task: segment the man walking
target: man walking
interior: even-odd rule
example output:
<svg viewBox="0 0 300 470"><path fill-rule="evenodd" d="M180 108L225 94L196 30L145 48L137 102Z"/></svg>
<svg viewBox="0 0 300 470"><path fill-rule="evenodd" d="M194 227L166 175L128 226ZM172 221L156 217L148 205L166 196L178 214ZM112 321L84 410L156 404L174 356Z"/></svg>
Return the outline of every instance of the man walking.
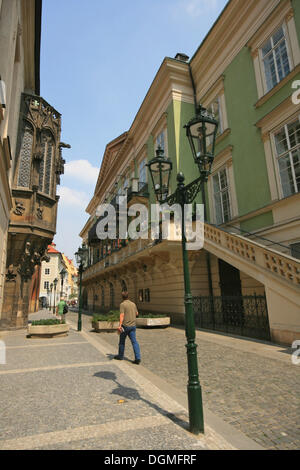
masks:
<svg viewBox="0 0 300 470"><path fill-rule="evenodd" d="M57 315L61 316L60 317L61 322L65 322L65 314L67 310L67 305L64 299L61 297L57 307Z"/></svg>
<svg viewBox="0 0 300 470"><path fill-rule="evenodd" d="M118 329L120 333L119 346L119 352L118 356L115 356L114 359L119 360L123 360L124 356L125 345L125 341L128 334L131 341L133 348L135 357L134 364L140 364L141 360L141 357L139 344L136 339L136 318L138 315L137 307L133 302L128 299L128 292L124 291L122 294L123 301L120 305L120 321Z"/></svg>

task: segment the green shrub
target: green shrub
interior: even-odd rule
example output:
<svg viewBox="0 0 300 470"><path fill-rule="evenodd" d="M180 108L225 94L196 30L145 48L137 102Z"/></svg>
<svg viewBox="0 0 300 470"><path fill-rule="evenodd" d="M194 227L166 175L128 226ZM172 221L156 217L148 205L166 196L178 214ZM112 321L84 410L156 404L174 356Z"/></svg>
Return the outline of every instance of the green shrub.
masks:
<svg viewBox="0 0 300 470"><path fill-rule="evenodd" d="M110 322L119 321L119 317L120 317L119 313L116 313L110 312L107 314L94 314L92 320L92 322L102 321L106 321Z"/></svg>
<svg viewBox="0 0 300 470"><path fill-rule="evenodd" d="M40 320L36 320L31 322L31 325L34 326L41 326L54 325L58 324L65 323L65 321L62 321L58 319L44 319Z"/></svg>
<svg viewBox="0 0 300 470"><path fill-rule="evenodd" d="M139 318L165 318L169 316L166 314L154 314L151 313L147 314L139 314Z"/></svg>

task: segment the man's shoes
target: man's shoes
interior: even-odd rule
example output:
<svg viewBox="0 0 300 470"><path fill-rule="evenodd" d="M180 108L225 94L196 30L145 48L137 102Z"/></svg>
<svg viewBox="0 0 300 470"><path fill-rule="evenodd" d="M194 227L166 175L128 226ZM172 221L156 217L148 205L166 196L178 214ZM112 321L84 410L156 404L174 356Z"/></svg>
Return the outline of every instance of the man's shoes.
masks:
<svg viewBox="0 0 300 470"><path fill-rule="evenodd" d="M134 360L133 363L134 364L140 364L141 362L141 361L139 358L138 360Z"/></svg>
<svg viewBox="0 0 300 470"><path fill-rule="evenodd" d="M117 360L122 360L124 359L119 356L114 356L114 359Z"/></svg>

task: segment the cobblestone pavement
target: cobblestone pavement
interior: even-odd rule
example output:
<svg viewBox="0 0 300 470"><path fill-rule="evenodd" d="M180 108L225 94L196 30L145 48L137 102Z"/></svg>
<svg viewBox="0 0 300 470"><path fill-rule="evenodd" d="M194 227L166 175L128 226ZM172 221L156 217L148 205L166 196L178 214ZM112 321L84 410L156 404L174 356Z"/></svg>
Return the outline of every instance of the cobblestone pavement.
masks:
<svg viewBox="0 0 300 470"><path fill-rule="evenodd" d="M26 330L18 330L0 334L0 338L6 345L6 364L0 364L0 414L0 449L94 449L117 450L213 450L242 448L234 444L230 433L226 436L207 423L205 435L195 436L188 432L188 417L186 408L170 393L159 386L159 380L149 379L149 372L143 367L134 365L127 361L113 361L112 348L103 339L102 335L88 333L90 319L84 318L85 329L80 333L71 327L77 316L70 312L69 316L71 328L68 336L64 337L39 339L26 337ZM154 337L143 332L145 340L141 341L143 350L156 348L160 357L167 350L156 343L151 345ZM162 333L182 340L177 331L169 330ZM47 312L30 317L47 317ZM109 341L116 341L116 334L109 336ZM253 442L247 441L253 448Z"/></svg>
<svg viewBox="0 0 300 470"><path fill-rule="evenodd" d="M290 350L267 343L229 337L201 331L197 331L198 357L199 373L204 403L208 409L265 448L286 450L300 448L300 393L300 367L291 363ZM165 329L138 329L137 335L141 348L143 366L163 378L172 385L182 391L186 392L187 374L186 349L185 333L183 329L173 327ZM94 333L95 337L99 335L106 342L115 347L117 353L118 337L115 333ZM124 352L129 359L133 359L132 348L129 339ZM90 317L83 315L83 326L91 332ZM75 321L78 315L71 312L69 318Z"/></svg>

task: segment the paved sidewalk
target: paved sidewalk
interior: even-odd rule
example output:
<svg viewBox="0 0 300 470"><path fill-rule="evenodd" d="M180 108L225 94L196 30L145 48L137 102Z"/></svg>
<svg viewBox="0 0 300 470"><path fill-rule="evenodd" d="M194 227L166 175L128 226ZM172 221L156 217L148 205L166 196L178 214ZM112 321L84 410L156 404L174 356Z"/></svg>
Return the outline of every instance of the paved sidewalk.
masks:
<svg viewBox="0 0 300 470"><path fill-rule="evenodd" d="M188 432L188 418L184 394L142 366L137 366L128 361L113 361L114 348L100 335L89 332L89 319L84 317L84 330L80 333L76 331L76 315L71 313L67 316L71 327L68 337L47 339L27 338L25 330L1 332L0 339L5 342L7 359L6 364L0 364L0 378L1 382L0 399L2 404L0 426L0 449L94 449L117 450L190 450L260 448L248 438L212 415L206 416L206 435L195 436ZM29 319L34 319L49 316L48 312L40 312ZM116 342L117 336L111 334L109 339Z"/></svg>
<svg viewBox="0 0 300 470"><path fill-rule="evenodd" d="M266 449L278 449L287 450L300 448L300 365L293 365L291 359L291 349L265 342L201 331L197 331L198 359L200 382L201 382L206 419L217 417L229 424L234 429L241 432ZM170 386L186 395L187 372L186 351L186 342L184 329L170 327L166 329L138 329L137 336L141 346L142 364L145 368L168 382ZM118 338L115 334L101 333L102 334L91 333L96 337L100 337L117 351ZM83 324L87 330L91 331L91 317L83 314ZM129 359L133 358L131 345L129 341L125 351ZM77 313L70 313L69 319L77 320Z"/></svg>

